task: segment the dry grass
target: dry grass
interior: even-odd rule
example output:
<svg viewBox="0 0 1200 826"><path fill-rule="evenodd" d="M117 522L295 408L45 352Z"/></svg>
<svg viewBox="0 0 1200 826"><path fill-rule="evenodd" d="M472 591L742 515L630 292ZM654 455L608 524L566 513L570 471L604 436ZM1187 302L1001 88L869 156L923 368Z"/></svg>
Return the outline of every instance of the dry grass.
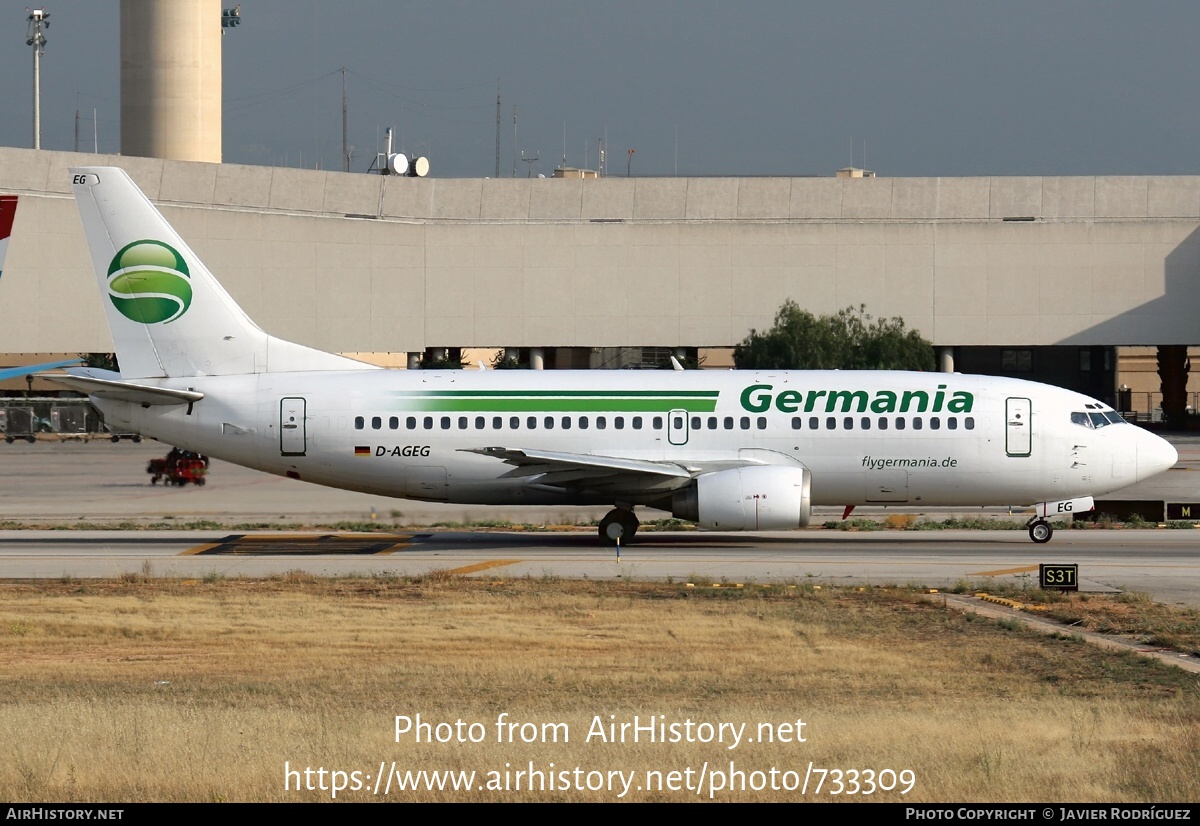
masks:
<svg viewBox="0 0 1200 826"><path fill-rule="evenodd" d="M918 781L911 795L877 794L875 800L1082 801L1188 801L1200 793L1200 701L1194 676L1066 639L1049 639L941 608L901 591L847 592L799 588L687 589L680 586L534 581L487 582L454 578L320 580L297 574L280 580L128 581L0 586L0 796L11 801L327 800L329 792L285 791L284 765L377 773L381 760L403 769L465 769L479 772L542 768L647 772L735 766L741 770L836 768L912 769ZM668 744L584 742L593 716L631 720L634 715L737 724L806 722L804 743ZM419 744L394 738L394 716L420 714L423 720L485 724L486 743ZM389 800L613 800L610 791L397 793ZM566 722L570 743L496 744L495 721L505 711L513 721ZM797 800L797 792L718 792L721 800ZM695 799L694 793L636 791L627 800ZM372 799L362 791L338 799Z"/></svg>
<svg viewBox="0 0 1200 826"><path fill-rule="evenodd" d="M1166 648L1200 657L1200 610L1154 603L1145 593L1126 592L1111 595L1075 594L1049 602L1046 615L1061 622L1087 630L1133 637L1150 646Z"/></svg>

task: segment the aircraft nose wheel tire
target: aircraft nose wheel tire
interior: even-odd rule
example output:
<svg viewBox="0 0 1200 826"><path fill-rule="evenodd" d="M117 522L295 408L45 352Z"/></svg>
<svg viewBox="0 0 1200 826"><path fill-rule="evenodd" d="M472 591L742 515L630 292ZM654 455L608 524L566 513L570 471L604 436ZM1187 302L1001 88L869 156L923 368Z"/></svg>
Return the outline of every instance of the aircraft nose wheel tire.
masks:
<svg viewBox="0 0 1200 826"><path fill-rule="evenodd" d="M1043 520L1036 520L1030 524L1028 529L1031 540L1036 543L1043 544L1049 541L1053 534L1053 530L1050 524Z"/></svg>
<svg viewBox="0 0 1200 826"><path fill-rule="evenodd" d="M622 546L629 544L635 535L640 523L636 517L631 511L620 509L615 509L607 514L601 521L599 527L599 534L602 544L609 546L616 546L619 540Z"/></svg>

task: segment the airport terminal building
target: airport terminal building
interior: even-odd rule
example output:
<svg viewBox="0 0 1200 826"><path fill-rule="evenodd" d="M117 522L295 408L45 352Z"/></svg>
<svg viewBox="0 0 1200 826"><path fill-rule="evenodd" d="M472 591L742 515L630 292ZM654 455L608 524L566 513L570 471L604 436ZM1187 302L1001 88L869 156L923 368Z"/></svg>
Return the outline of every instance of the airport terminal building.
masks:
<svg viewBox="0 0 1200 826"><path fill-rule="evenodd" d="M700 350L706 367L729 366L729 350L752 330L768 328L785 298L817 314L865 304L868 314L900 317L936 344L941 369L1028 377L1077 389L1118 405L1121 384L1131 387L1131 407L1148 413L1158 392L1157 346L1200 343L1200 177L1041 177L905 178L866 177L437 179L0 148L0 193L20 196L12 237L0 280L0 362L23 363L42 355L112 350L70 186L70 166L119 165L126 169L257 323L273 335L392 366L415 366L420 356L452 348L517 350L536 367L620 367Z"/></svg>

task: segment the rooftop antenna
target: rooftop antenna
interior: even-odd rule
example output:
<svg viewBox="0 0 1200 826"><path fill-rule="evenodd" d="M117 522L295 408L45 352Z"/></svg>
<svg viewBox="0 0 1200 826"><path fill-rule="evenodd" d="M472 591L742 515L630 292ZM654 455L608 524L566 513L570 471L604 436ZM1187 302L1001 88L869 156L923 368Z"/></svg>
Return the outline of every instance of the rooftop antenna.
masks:
<svg viewBox="0 0 1200 826"><path fill-rule="evenodd" d="M517 107L514 103L513 110L513 128L514 134L513 157L512 177L516 178L516 173L518 154L518 127L517 129L518 114Z"/></svg>
<svg viewBox="0 0 1200 826"><path fill-rule="evenodd" d="M348 146L348 119L347 100L346 77L346 67L341 67L342 81L342 140L343 172L350 172L350 152Z"/></svg>
<svg viewBox="0 0 1200 826"><path fill-rule="evenodd" d="M40 60L47 42L42 29L48 29L49 25L48 20L49 12L42 8L29 10L28 18L27 37L26 45L31 46L33 50L33 149L40 149L41 120L40 115Z"/></svg>
<svg viewBox="0 0 1200 826"><path fill-rule="evenodd" d="M538 161L540 156L540 148L535 155L531 157L526 157L524 151L522 151L520 159L528 164L527 173L527 178L531 178L532 164Z"/></svg>

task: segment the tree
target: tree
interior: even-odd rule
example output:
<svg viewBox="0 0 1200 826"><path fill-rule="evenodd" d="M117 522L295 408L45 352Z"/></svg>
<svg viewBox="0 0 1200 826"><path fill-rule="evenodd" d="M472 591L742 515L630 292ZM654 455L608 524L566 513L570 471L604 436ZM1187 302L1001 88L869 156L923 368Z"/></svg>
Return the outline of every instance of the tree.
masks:
<svg viewBox="0 0 1200 826"><path fill-rule="evenodd" d="M1183 345L1159 345L1157 359L1164 421L1169 428L1184 428L1187 416L1187 385L1190 362L1187 355L1187 347Z"/></svg>
<svg viewBox="0 0 1200 826"><path fill-rule="evenodd" d="M528 363L522 363L519 357L519 350L514 350L511 352L506 349L500 349L496 354L491 363L491 369L495 370L514 369L530 369Z"/></svg>
<svg viewBox="0 0 1200 826"><path fill-rule="evenodd" d="M420 365L421 369L441 370L452 369L464 369L464 364L461 348L447 348L443 351L436 349L426 351L421 360Z"/></svg>
<svg viewBox="0 0 1200 826"><path fill-rule="evenodd" d="M119 372L119 366L115 353L111 353L92 352L78 354L83 363L83 366L97 368Z"/></svg>
<svg viewBox="0 0 1200 826"><path fill-rule="evenodd" d="M906 330L904 321L899 317L874 319L866 313L865 305L844 308L833 315L815 316L788 298L776 313L774 327L764 332L753 330L734 350L735 365L740 369L846 369L933 370L935 363L934 347L915 330Z"/></svg>

